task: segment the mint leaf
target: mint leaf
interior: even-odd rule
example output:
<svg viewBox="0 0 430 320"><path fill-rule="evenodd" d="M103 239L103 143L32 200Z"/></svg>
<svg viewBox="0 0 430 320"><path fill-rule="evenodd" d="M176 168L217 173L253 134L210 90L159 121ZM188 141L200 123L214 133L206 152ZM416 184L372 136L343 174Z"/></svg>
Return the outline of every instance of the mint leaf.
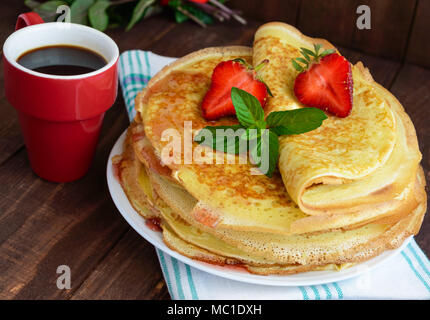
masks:
<svg viewBox="0 0 430 320"><path fill-rule="evenodd" d="M261 136L261 132L262 130L258 128L248 128L247 127L246 132L242 137L243 139L248 140L252 140L260 137ZM265 129L264 127L263 131Z"/></svg>
<svg viewBox="0 0 430 320"><path fill-rule="evenodd" d="M38 13L45 22L54 22L59 14L55 11L57 11L57 7L62 5L66 5L67 3L63 1L48 1L43 3L38 6L33 8L34 12ZM37 4L34 2L26 2L26 5L30 6L34 6Z"/></svg>
<svg viewBox="0 0 430 320"><path fill-rule="evenodd" d="M279 156L279 142L278 137L275 133L271 131L266 129L260 137L260 138L255 140L250 143L250 156L253 162L258 168L261 172L270 178L273 176Z"/></svg>
<svg viewBox="0 0 430 320"><path fill-rule="evenodd" d="M86 25L88 21L88 9L93 5L95 1L93 0L77 0L70 6L71 22L74 23L82 24Z"/></svg>
<svg viewBox="0 0 430 320"><path fill-rule="evenodd" d="M202 145L210 147L215 150L221 151L226 153L237 154L246 152L248 148L247 142L240 139L243 134L246 134L246 130L243 126L239 125L234 125L230 126L207 126L204 128L195 136L194 141Z"/></svg>
<svg viewBox="0 0 430 320"><path fill-rule="evenodd" d="M288 127L282 126L278 126L270 128L270 131L274 132L275 134L279 136L284 135L291 135L296 134L287 128Z"/></svg>
<svg viewBox="0 0 430 320"><path fill-rule="evenodd" d="M110 1L102 0L98 0L95 4L91 6L88 12L89 21L90 21L92 27L101 31L105 31L108 26L109 20L109 18L106 12L107 8L111 5Z"/></svg>
<svg viewBox="0 0 430 320"><path fill-rule="evenodd" d="M269 128L277 134L282 135L299 134L311 131L317 128L322 125L323 120L327 119L326 114L322 110L315 108L302 108L298 109L286 111L271 112L266 119L267 124Z"/></svg>
<svg viewBox="0 0 430 320"><path fill-rule="evenodd" d="M264 112L260 103L256 97L241 89L234 87L231 90L231 98L236 111L236 115L239 121L243 126L248 127L255 125L262 120L264 121Z"/></svg>
<svg viewBox="0 0 430 320"><path fill-rule="evenodd" d="M145 12L147 8L153 4L154 4L155 0L140 0L135 7L133 11L131 19L126 28L126 31L128 31L143 17Z"/></svg>
<svg viewBox="0 0 430 320"><path fill-rule="evenodd" d="M41 3L37 1L33 0L25 0L24 3L25 5L31 9L34 9L41 5Z"/></svg>

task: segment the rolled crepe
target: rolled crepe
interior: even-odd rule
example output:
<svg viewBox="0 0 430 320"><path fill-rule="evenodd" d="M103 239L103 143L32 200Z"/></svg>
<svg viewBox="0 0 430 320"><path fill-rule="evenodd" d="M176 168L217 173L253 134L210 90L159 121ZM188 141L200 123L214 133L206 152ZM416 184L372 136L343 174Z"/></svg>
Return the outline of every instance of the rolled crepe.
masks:
<svg viewBox="0 0 430 320"><path fill-rule="evenodd" d="M359 216L365 221L391 216L399 218L409 213L417 204L414 188L421 157L413 124L396 98L387 90L373 80L368 70L360 62L352 67L354 87L352 112L347 118L340 118L329 115L320 128L305 134L280 137L280 154L279 167L285 187L292 199L303 212L311 216L301 221L296 226L330 221L334 215ZM298 73L292 66L291 59L301 55L299 51L301 47L312 49L315 43L323 44L324 49L334 48L330 43L324 40L306 37L293 27L282 23L269 23L259 28L255 36L253 51L253 62L255 66L266 58L270 62L261 72L262 77L271 89L274 97L268 99L266 112L296 109L304 106L296 98L293 91L295 79Z"/></svg>

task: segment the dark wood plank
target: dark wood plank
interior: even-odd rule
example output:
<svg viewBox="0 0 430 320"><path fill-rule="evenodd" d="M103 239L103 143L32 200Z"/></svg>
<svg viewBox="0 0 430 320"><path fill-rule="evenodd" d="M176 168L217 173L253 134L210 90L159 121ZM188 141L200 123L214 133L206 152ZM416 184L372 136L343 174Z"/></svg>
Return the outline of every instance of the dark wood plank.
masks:
<svg viewBox="0 0 430 320"><path fill-rule="evenodd" d="M2 0L2 6L0 12L0 40L3 44L6 39L14 30L16 21L19 14L31 11L29 8L24 5L24 1L8 0Z"/></svg>
<svg viewBox="0 0 430 320"><path fill-rule="evenodd" d="M0 65L0 86L2 89L0 92L0 164L6 160L23 147L23 141L21 135L20 130L15 111L8 103L4 95L3 66L3 62ZM16 20L19 13L30 11L23 4L22 2L11 0L6 0L2 2L2 7L0 11L0 40L2 44L6 39L14 30Z"/></svg>
<svg viewBox="0 0 430 320"><path fill-rule="evenodd" d="M81 180L66 184L56 184L40 180L30 169L25 150L22 146L22 141L14 138L16 132L6 125L1 128L5 135L4 139L17 149L9 148L9 157L0 168L0 178L2 182L0 189L0 259L0 298L23 298L36 299L68 298L82 283L97 265L129 228L116 209L107 190L105 174L107 157L116 139L129 124L122 98L119 98L113 107L107 112L95 158L88 174ZM152 18L137 25L132 34L117 30L110 31L122 50L138 46L143 49L148 47L161 36L171 29L174 23L162 16ZM64 291L56 288L56 267L62 264L70 265L72 273L72 289ZM3 99L0 110L7 110L8 117L4 119L5 123L16 121L16 115ZM149 257L144 261L149 265L158 266L158 261ZM160 286L160 297L164 294Z"/></svg>
<svg viewBox="0 0 430 320"><path fill-rule="evenodd" d="M121 52L128 50L139 48L142 49L148 49L153 44L160 40L164 35L177 26L177 25L171 17L166 14L160 14L138 23L131 30L126 32L123 27L112 29L106 32L117 44Z"/></svg>
<svg viewBox="0 0 430 320"><path fill-rule="evenodd" d="M295 25L300 5L300 0L280 0L276 1L240 0L230 0L227 4L230 8L242 11L244 17L252 20L264 22L277 21L284 22Z"/></svg>
<svg viewBox="0 0 430 320"><path fill-rule="evenodd" d="M390 88L395 78L401 67L401 63L391 60L383 59L378 57L366 54L361 53L347 48L339 47L338 49L350 62L354 64L359 61L363 62L364 66L369 69L375 81L381 84L386 88Z"/></svg>
<svg viewBox="0 0 430 320"><path fill-rule="evenodd" d="M382 57L398 60L402 60L405 54L412 25L415 10L416 0L374 0L362 1L358 0L358 4L367 4L371 8L372 20L371 30L360 30L356 27L353 41L350 47L356 49ZM354 25L356 20L357 14L354 20Z"/></svg>
<svg viewBox="0 0 430 320"><path fill-rule="evenodd" d="M134 230L130 230L112 250L109 254L97 267L91 275L73 295L73 299L144 299L165 298L164 294L167 290L156 255L154 247L148 243L138 234ZM152 262L148 264L148 260Z"/></svg>
<svg viewBox="0 0 430 320"><path fill-rule="evenodd" d="M188 22L179 25L170 31L149 49L158 54L167 56L180 57L196 50L214 46L241 45L245 45L252 46L254 34L260 23L249 21L246 26L238 25L234 22L222 24L217 24L202 28L194 23Z"/></svg>
<svg viewBox="0 0 430 320"><path fill-rule="evenodd" d="M430 68L430 44L429 40L430 24L430 1L426 0L418 0L415 19L414 24L412 31L409 45L406 59L408 62L416 64Z"/></svg>
<svg viewBox="0 0 430 320"><path fill-rule="evenodd" d="M303 0L301 6L299 18L297 22L298 27L305 35L324 38L335 44L347 47L352 44L356 26L356 10L357 6L355 0L351 1L335 0L328 1L320 0L313 1L309 0Z"/></svg>
<svg viewBox="0 0 430 320"><path fill-rule="evenodd" d="M12 159L0 167L0 176L3 182L0 187L0 213L0 242L0 298L23 298L28 299L67 298L70 292L56 289L56 268L63 264L70 266L72 273L72 291L78 287L104 255L109 251L129 227L118 214L115 207L110 199L105 181L105 166L107 155L117 136L127 125L122 105L118 103L107 116L102 136L93 166L87 176L76 182L65 184L54 184L36 177L29 167L25 148Z"/></svg>
<svg viewBox="0 0 430 320"><path fill-rule="evenodd" d="M402 60L406 47L411 24L413 19L415 4L415 0L352 0L348 1L342 0L304 0L302 2L298 24L299 27L304 34L316 37L320 37L328 39L332 43L380 56L397 60ZM358 15L356 12L357 7L363 4L368 5L371 9L371 30L359 30L356 26L356 22Z"/></svg>
<svg viewBox="0 0 430 320"><path fill-rule="evenodd" d="M391 89L393 93L400 101L413 122L415 126L421 151L423 156L422 164L428 186L430 182L430 115L429 111L430 99L430 70L411 65L405 65L401 70ZM425 218L420 232L416 238L417 241L425 253L430 257L430 218L428 213ZM428 201L430 194L428 188L427 190Z"/></svg>

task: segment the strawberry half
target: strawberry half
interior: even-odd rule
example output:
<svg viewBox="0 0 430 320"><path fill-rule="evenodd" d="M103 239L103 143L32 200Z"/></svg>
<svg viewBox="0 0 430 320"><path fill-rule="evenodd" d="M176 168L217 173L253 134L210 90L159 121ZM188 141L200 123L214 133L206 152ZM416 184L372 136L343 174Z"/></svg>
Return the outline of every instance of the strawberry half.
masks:
<svg viewBox="0 0 430 320"><path fill-rule="evenodd" d="M257 73L269 60L264 61L254 69L242 59L235 59L221 62L214 68L211 80L211 85L209 90L206 94L201 105L203 117L208 120L216 120L222 117L236 114L231 97L231 88L236 87L245 91L255 96L259 101L262 107L265 105L267 96L270 91L264 82L258 77Z"/></svg>
<svg viewBox="0 0 430 320"><path fill-rule="evenodd" d="M334 50L326 50L320 53L319 52L321 45L315 45L315 52L301 47L301 52L305 58L297 58L292 60L293 65L298 71L302 71L295 80L294 87L294 91L295 95L300 102L308 106L318 108L331 113L339 117L345 117L349 115L351 111L353 103L353 81L351 67L350 63L342 56L334 52ZM299 65L297 61L305 64L305 67Z"/></svg>

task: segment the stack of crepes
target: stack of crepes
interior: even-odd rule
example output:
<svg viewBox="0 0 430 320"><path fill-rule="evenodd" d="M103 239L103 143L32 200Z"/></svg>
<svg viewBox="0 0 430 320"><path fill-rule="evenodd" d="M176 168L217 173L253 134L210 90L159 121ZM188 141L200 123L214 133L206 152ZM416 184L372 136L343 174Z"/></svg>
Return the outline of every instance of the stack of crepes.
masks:
<svg viewBox="0 0 430 320"><path fill-rule="evenodd" d="M300 47L311 49L318 42L326 49L334 47L326 41L307 37L291 26L281 23L267 23L256 31L253 48L235 46L203 49L179 59L159 72L136 98L137 117L129 128L123 154L115 160L122 186L135 209L153 224L160 224L166 246L188 257L219 265L239 265L256 274L285 274L317 270L337 270L371 258L385 251L400 246L406 238L418 232L426 209L425 179L420 164L421 157L413 124L396 98L388 91L373 80L371 74L360 62L352 67L354 86L352 114L345 118L329 116L318 129L304 134L280 137L280 154L278 169L272 178L256 174L252 165L238 162L205 164L185 161L184 147L189 144L194 152L198 145L188 140L206 125L215 125L201 116L201 103L210 85L213 68L221 61L241 58L254 65L267 58L270 62L260 74L273 93L266 104L265 113L303 107L294 96L293 87L297 72L291 64L291 59L299 56ZM180 135L182 143L179 162L166 164L161 161L163 150L170 141L162 133L175 128ZM225 117L215 123L219 125L229 125L237 123L236 117ZM204 147L205 156L226 157L224 153Z"/></svg>

